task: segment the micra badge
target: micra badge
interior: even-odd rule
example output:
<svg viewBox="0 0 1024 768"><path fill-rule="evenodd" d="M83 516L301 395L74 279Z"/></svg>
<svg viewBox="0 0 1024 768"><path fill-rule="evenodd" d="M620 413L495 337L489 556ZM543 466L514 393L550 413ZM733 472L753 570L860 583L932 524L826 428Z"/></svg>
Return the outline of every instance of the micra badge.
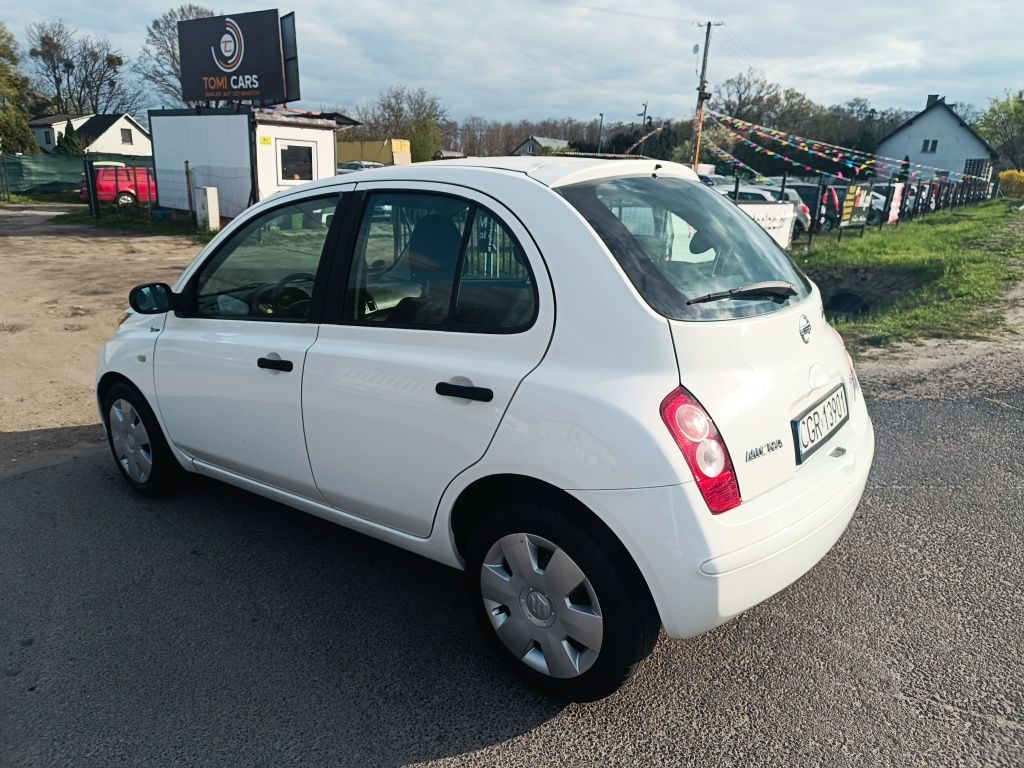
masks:
<svg viewBox="0 0 1024 768"><path fill-rule="evenodd" d="M783 443L781 439L776 439L750 449L745 452L745 461L749 462L762 457L766 454L782 448Z"/></svg>

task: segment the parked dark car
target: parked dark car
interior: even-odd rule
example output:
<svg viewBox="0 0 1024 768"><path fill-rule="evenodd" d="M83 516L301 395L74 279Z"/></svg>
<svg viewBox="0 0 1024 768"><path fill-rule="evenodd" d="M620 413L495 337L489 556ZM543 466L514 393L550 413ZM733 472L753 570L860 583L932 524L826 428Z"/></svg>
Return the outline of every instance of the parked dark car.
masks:
<svg viewBox="0 0 1024 768"><path fill-rule="evenodd" d="M838 226L842 210L842 199L839 195L840 191L845 196L845 188L830 187L820 188L817 184L795 183L789 183L786 188L794 190L808 207L811 212L818 210L818 219L813 229L814 232L825 233ZM818 199L819 192L821 194L820 205Z"/></svg>

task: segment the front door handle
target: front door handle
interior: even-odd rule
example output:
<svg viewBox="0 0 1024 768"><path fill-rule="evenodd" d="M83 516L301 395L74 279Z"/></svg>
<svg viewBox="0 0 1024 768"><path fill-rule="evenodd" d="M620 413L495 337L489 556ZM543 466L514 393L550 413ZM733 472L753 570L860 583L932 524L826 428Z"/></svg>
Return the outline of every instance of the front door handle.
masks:
<svg viewBox="0 0 1024 768"><path fill-rule="evenodd" d="M292 361L279 359L275 359L264 357L260 357L257 361L258 368L287 372L291 372L293 369L293 365Z"/></svg>
<svg viewBox="0 0 1024 768"><path fill-rule="evenodd" d="M493 394L492 390L487 388L454 384L447 382L438 382L435 387L435 391L438 395L460 398L485 402L489 402L493 400Z"/></svg>

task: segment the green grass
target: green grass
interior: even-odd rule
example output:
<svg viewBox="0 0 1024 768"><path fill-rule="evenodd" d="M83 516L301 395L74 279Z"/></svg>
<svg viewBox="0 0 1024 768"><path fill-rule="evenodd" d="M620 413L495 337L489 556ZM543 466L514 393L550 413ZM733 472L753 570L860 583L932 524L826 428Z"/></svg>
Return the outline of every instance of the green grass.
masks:
<svg viewBox="0 0 1024 768"><path fill-rule="evenodd" d="M38 191L23 193L10 193L7 198L0 201L5 204L19 204L24 205L28 204L45 203L81 204L78 189L68 189L66 190Z"/></svg>
<svg viewBox="0 0 1024 768"><path fill-rule="evenodd" d="M59 215L53 219L54 223L74 225L85 225L126 230L145 234L187 237L197 243L205 243L210 241L216 233L208 230L196 230L187 219L173 218L162 220L151 220L145 208L118 208L111 206L104 206L101 210L101 217L95 218L87 209Z"/></svg>
<svg viewBox="0 0 1024 768"><path fill-rule="evenodd" d="M829 319L853 347L880 346L927 337L954 338L976 338L989 336L1003 327L1002 296L1019 277L1024 251L1024 214L1003 201L994 201L974 206L933 213L913 221L866 231L862 239L852 232L840 242L833 239L815 241L810 253L794 252L794 259L823 288L826 298L838 288L848 287L866 299L869 311L858 316L832 315Z"/></svg>

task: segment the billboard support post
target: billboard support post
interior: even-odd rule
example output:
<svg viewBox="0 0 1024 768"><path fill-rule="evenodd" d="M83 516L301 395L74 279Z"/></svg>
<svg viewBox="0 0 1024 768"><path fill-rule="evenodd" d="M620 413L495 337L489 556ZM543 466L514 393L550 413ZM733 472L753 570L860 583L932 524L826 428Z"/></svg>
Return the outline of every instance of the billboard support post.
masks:
<svg viewBox="0 0 1024 768"><path fill-rule="evenodd" d="M196 220L192 194L191 174L189 160L184 160L184 173L189 219L192 226L196 227Z"/></svg>

